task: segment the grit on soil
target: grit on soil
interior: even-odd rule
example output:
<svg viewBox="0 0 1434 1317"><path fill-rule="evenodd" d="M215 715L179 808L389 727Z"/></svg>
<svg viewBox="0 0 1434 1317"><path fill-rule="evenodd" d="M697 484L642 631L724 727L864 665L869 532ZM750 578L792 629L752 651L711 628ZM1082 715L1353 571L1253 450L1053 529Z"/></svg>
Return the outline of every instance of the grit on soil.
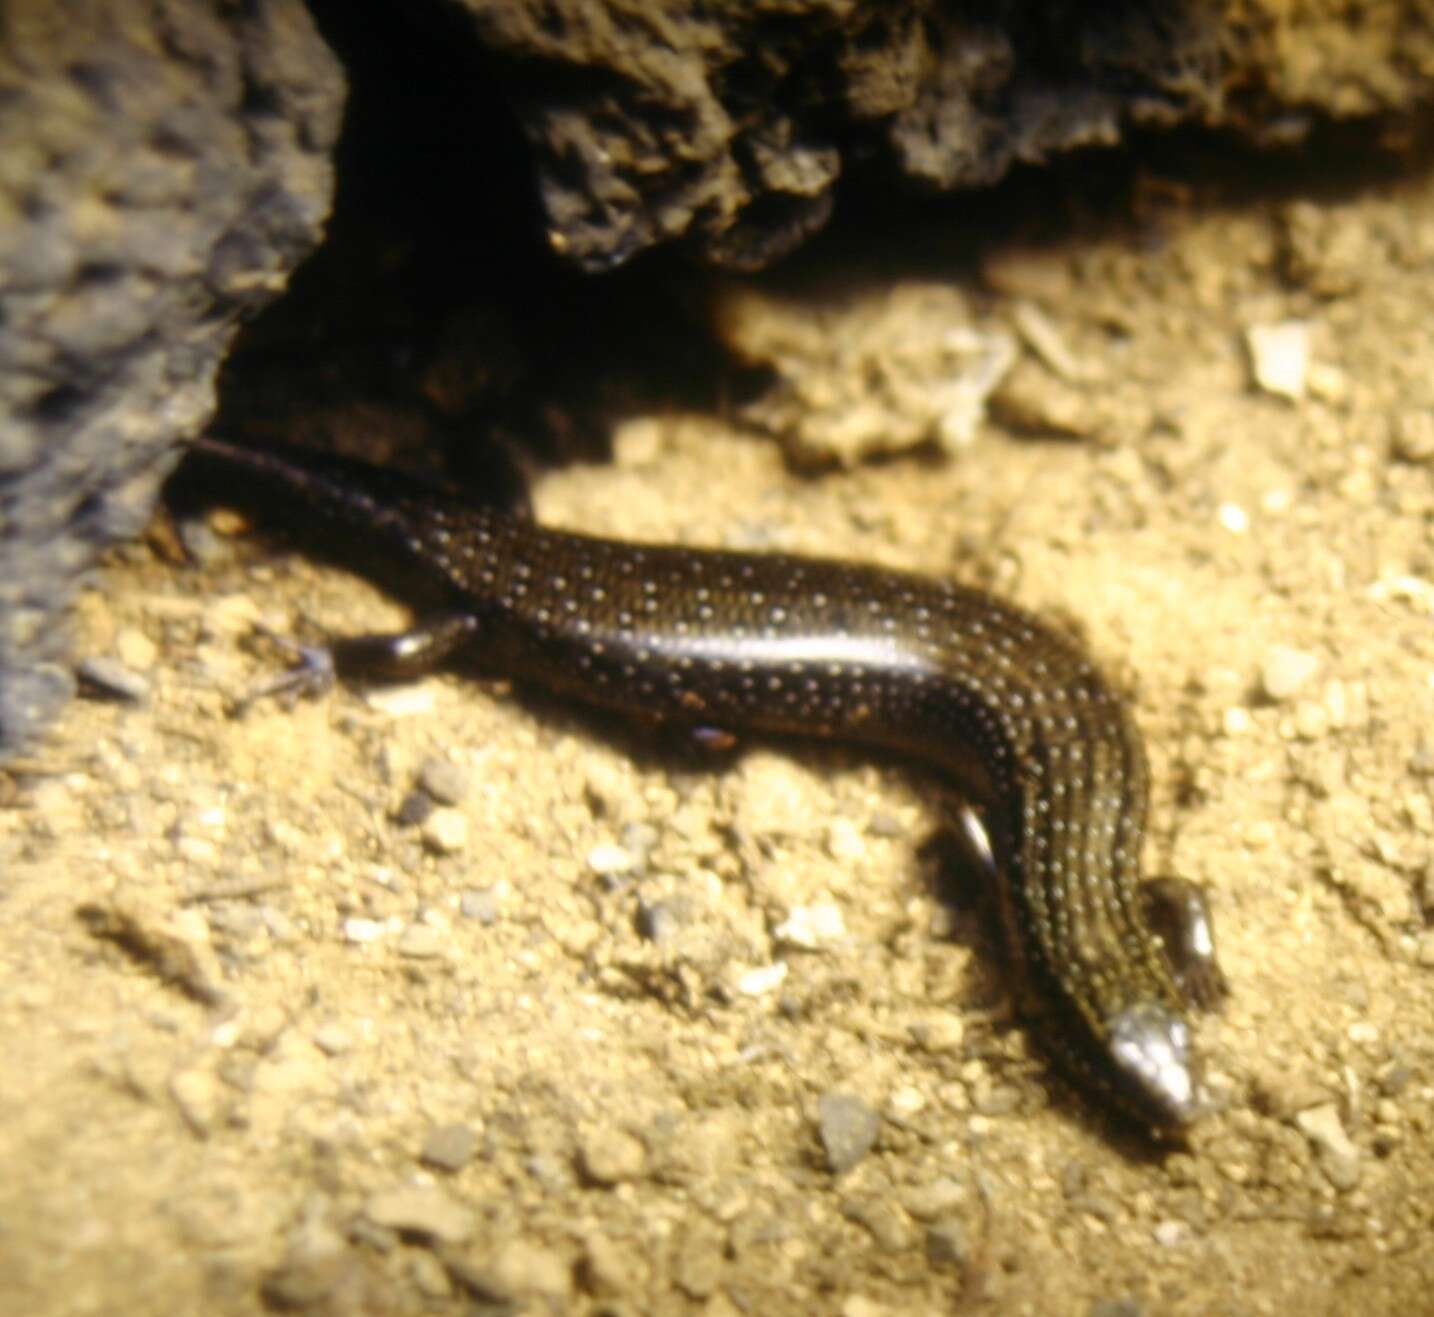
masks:
<svg viewBox="0 0 1434 1317"><path fill-rule="evenodd" d="M77 701L43 747L11 771L0 817L0 1036L0 1268L11 1312L481 1311L912 1314L956 1311L1130 1313L1428 1311L1434 1289L1434 217L1434 183L1418 179L1335 202L1239 206L1181 219L1154 245L1111 237L1005 260L991 314L1034 300L1078 367L1059 387L1096 434L1083 441L1019 437L992 422L953 460L895 459L813 479L791 473L772 444L713 417L633 417L617 433L613 463L549 474L534 491L542 521L634 538L839 555L974 580L1080 626L1096 654L1131 688L1156 780L1148 867L1209 885L1232 997L1197 1027L1215 1107L1184 1150L1150 1155L1054 1080L1016 1018L979 902L938 898L937 782L848 748L755 745L715 765L638 743L576 713L453 676L226 716L226 702L283 660L245 645L253 626L341 633L401 625L404 611L352 576L237 538L201 568L176 568L140 546L115 557L80 606L77 653L115 659L149 688L141 704ZM1284 398L1253 384L1247 330L1290 322L1309 345L1304 379Z"/></svg>

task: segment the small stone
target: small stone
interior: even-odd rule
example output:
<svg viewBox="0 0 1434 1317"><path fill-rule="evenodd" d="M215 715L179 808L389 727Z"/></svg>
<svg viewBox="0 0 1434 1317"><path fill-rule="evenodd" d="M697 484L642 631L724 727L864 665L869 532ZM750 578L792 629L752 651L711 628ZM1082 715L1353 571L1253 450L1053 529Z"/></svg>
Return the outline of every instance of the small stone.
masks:
<svg viewBox="0 0 1434 1317"><path fill-rule="evenodd" d="M1264 392L1296 401L1305 395L1309 362L1309 326L1303 321L1287 321L1273 324L1253 325L1246 329L1246 338L1255 382Z"/></svg>
<svg viewBox="0 0 1434 1317"><path fill-rule="evenodd" d="M93 698L138 704L144 702L150 694L150 683L145 677L117 660L101 656L83 659L76 668L81 692Z"/></svg>
<svg viewBox="0 0 1434 1317"><path fill-rule="evenodd" d="M314 1032L312 1038L314 1045L327 1056L339 1056L349 1051L352 1046L352 1037L343 1026L334 1021L320 1025Z"/></svg>
<svg viewBox="0 0 1434 1317"><path fill-rule="evenodd" d="M963 1227L959 1221L949 1219L932 1224L928 1229L925 1242L925 1250L928 1261L935 1267L958 1269L964 1267L968 1257L968 1248Z"/></svg>
<svg viewBox="0 0 1434 1317"><path fill-rule="evenodd" d="M474 1225L471 1211L435 1185L405 1185L370 1196L364 1207L364 1215L374 1225L445 1244L461 1244L472 1236Z"/></svg>
<svg viewBox="0 0 1434 1317"><path fill-rule="evenodd" d="M660 945L670 941L677 935L685 921L677 904L670 901L659 901L651 903L642 903L637 910L636 923L639 934L648 940Z"/></svg>
<svg viewBox="0 0 1434 1317"><path fill-rule="evenodd" d="M1310 741L1321 739L1328 734L1330 727L1330 719L1328 710L1324 704L1311 700L1302 700L1295 707L1292 729L1296 737L1301 740Z"/></svg>
<svg viewBox="0 0 1434 1317"><path fill-rule="evenodd" d="M1088 1317L1144 1317L1145 1310L1138 1300L1123 1296L1115 1298L1101 1298L1093 1302L1088 1310Z"/></svg>
<svg viewBox="0 0 1434 1317"><path fill-rule="evenodd" d="M468 842L468 818L459 810L447 806L434 809L423 822L422 831L423 840L430 850L439 854L456 854L465 849Z"/></svg>
<svg viewBox="0 0 1434 1317"><path fill-rule="evenodd" d="M127 626L120 629L115 637L115 653L120 663L130 669L142 671L152 668L157 660L158 652L157 647L147 634L131 626Z"/></svg>
<svg viewBox="0 0 1434 1317"><path fill-rule="evenodd" d="M490 888L483 889L469 889L463 892L460 898L459 909L463 917L477 920L483 926L490 926L496 922L498 915L497 900L494 891Z"/></svg>
<svg viewBox="0 0 1434 1317"><path fill-rule="evenodd" d="M469 789L469 783L466 773L446 759L434 757L424 761L419 770L418 783L422 790L435 801L442 805L454 806L466 797Z"/></svg>
<svg viewBox="0 0 1434 1317"><path fill-rule="evenodd" d="M672 1261L672 1274L675 1285L693 1300L704 1300L716 1293L720 1285L724 1269L724 1246L720 1233L700 1220L691 1224L683 1231Z"/></svg>
<svg viewBox="0 0 1434 1317"><path fill-rule="evenodd" d="M1395 416L1392 423L1391 444L1394 455L1405 461L1419 463L1434 462L1434 412L1421 410L1401 413Z"/></svg>
<svg viewBox="0 0 1434 1317"><path fill-rule="evenodd" d="M442 931L426 923L416 922L407 926L401 934L397 944L397 949L401 955L416 959L431 959L442 955L446 945L446 940Z"/></svg>
<svg viewBox="0 0 1434 1317"><path fill-rule="evenodd" d="M213 1130L219 1118L222 1098L220 1081L212 1072L202 1069L189 1069L175 1074L169 1082L170 1093L183 1118L193 1132L201 1137L207 1137Z"/></svg>
<svg viewBox="0 0 1434 1317"><path fill-rule="evenodd" d="M964 1024L961 1018L954 1013L937 1014L913 1026L911 1032L914 1041L926 1052L932 1054L950 1053L959 1049L964 1041Z"/></svg>
<svg viewBox="0 0 1434 1317"><path fill-rule="evenodd" d="M450 1172L461 1170L472 1158L477 1148L477 1136L470 1126L459 1123L436 1126L430 1130L424 1141L420 1157L425 1164Z"/></svg>
<svg viewBox="0 0 1434 1317"><path fill-rule="evenodd" d="M341 1241L337 1247L320 1250L291 1249L279 1266L265 1275L261 1283L261 1295L269 1307L280 1312L316 1308L333 1293L345 1273L354 1263Z"/></svg>
<svg viewBox="0 0 1434 1317"><path fill-rule="evenodd" d="M578 1150L580 1168L587 1177L598 1184L609 1185L641 1178L645 1171L647 1156L645 1146L636 1137L614 1126L602 1126L588 1129L582 1135Z"/></svg>
<svg viewBox="0 0 1434 1317"><path fill-rule="evenodd" d="M791 910L786 919L772 931L778 942L804 950L816 950L831 946L846 937L846 930L841 909L833 903L828 902L814 905L797 907Z"/></svg>
<svg viewBox="0 0 1434 1317"><path fill-rule="evenodd" d="M453 1285L442 1263L430 1252L415 1252L409 1259L409 1274L415 1288L427 1299L441 1300L452 1296Z"/></svg>
<svg viewBox="0 0 1434 1317"><path fill-rule="evenodd" d="M1288 699L1304 686L1314 676L1319 666L1318 658L1313 654L1284 645L1274 645L1267 651L1261 663L1260 679L1262 691L1271 701L1280 702Z"/></svg>
<svg viewBox="0 0 1434 1317"><path fill-rule="evenodd" d="M383 936L386 930L385 924L381 921L369 918L355 916L347 918L343 921L342 930L345 940L353 944L368 944L376 941Z"/></svg>
<svg viewBox="0 0 1434 1317"><path fill-rule="evenodd" d="M1361 1160L1359 1150L1348 1137L1335 1104L1329 1103L1297 1113L1293 1122L1310 1142L1316 1153L1321 1168L1333 1187L1340 1192L1346 1192L1356 1187L1360 1178Z"/></svg>
<svg viewBox="0 0 1434 1317"><path fill-rule="evenodd" d="M593 846L588 852L586 858L587 867L595 874L601 877L609 877L630 872L635 868L636 862L632 853L622 846L615 843L605 842Z"/></svg>
<svg viewBox="0 0 1434 1317"><path fill-rule="evenodd" d="M570 1293L572 1286L572 1268L560 1253L520 1240L513 1240L499 1249L492 1259L489 1270L495 1282L504 1292L519 1297L533 1294L563 1298Z"/></svg>
<svg viewBox="0 0 1434 1317"><path fill-rule="evenodd" d="M880 1132L881 1118L874 1109L854 1095L833 1092L822 1095L818 1103L818 1123L820 1136L830 1170L839 1175L851 1169L870 1152Z"/></svg>
<svg viewBox="0 0 1434 1317"><path fill-rule="evenodd" d="M1247 532L1250 524L1248 512L1238 504L1226 501L1218 505L1216 512L1218 522L1225 530L1232 534L1243 534Z"/></svg>
<svg viewBox="0 0 1434 1317"><path fill-rule="evenodd" d="M914 1187L906 1192L902 1201L907 1212L917 1220L931 1222L950 1216L966 1201L966 1191L957 1181L949 1177L941 1177L927 1185Z"/></svg>
<svg viewBox="0 0 1434 1317"><path fill-rule="evenodd" d="M633 1291L642 1283L643 1275L641 1265L628 1249L602 1234L591 1234L584 1240L581 1264L583 1285L597 1297L613 1297Z"/></svg>
<svg viewBox="0 0 1434 1317"><path fill-rule="evenodd" d="M417 827L428 819L436 807L435 803L431 796L420 790L415 789L407 793L401 802L395 815L396 822L403 827Z"/></svg>
<svg viewBox="0 0 1434 1317"><path fill-rule="evenodd" d="M1157 1222L1151 1233L1156 1243L1165 1248L1175 1248L1190 1241L1192 1233L1190 1226L1184 1221L1173 1219Z"/></svg>
<svg viewBox="0 0 1434 1317"><path fill-rule="evenodd" d="M786 978L788 971L787 963L779 961L769 965L750 969L738 974L735 985L736 989L741 995L754 997L765 995L776 990Z"/></svg>
<svg viewBox="0 0 1434 1317"><path fill-rule="evenodd" d="M865 860L867 853L867 845L858 826L849 818L837 817L828 825L826 847L828 854L839 863L845 866L856 866Z"/></svg>

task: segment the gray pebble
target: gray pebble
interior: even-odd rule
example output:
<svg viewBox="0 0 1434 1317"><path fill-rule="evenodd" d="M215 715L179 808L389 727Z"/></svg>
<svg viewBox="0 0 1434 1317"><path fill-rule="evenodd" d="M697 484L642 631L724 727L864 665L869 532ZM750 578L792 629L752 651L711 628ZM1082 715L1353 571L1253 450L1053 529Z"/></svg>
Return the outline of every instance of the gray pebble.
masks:
<svg viewBox="0 0 1434 1317"><path fill-rule="evenodd" d="M679 932L684 922L680 912L671 901L658 901L650 904L644 903L639 906L636 917L636 926L640 936L659 945L671 941Z"/></svg>
<svg viewBox="0 0 1434 1317"><path fill-rule="evenodd" d="M958 1220L948 1219L932 1224L926 1233L925 1250L928 1261L935 1267L955 1269L965 1267L969 1252L965 1237L965 1231Z"/></svg>
<svg viewBox="0 0 1434 1317"><path fill-rule="evenodd" d="M465 798L469 789L469 782L466 774L459 768L444 758L434 757L424 761L418 772L418 785L432 800L445 805L455 805Z"/></svg>
<svg viewBox="0 0 1434 1317"><path fill-rule="evenodd" d="M472 1158L477 1146L477 1136L471 1127L460 1123L433 1127L426 1136L420 1156L424 1163L446 1171L455 1172L463 1168Z"/></svg>
<svg viewBox="0 0 1434 1317"><path fill-rule="evenodd" d="M422 824L436 807L432 797L423 792L415 790L407 793L400 804L395 816L396 820L401 826L410 827Z"/></svg>
<svg viewBox="0 0 1434 1317"><path fill-rule="evenodd" d="M1136 1299L1124 1296L1117 1298L1106 1298L1095 1300L1088 1309L1088 1317L1141 1317L1145 1310L1142 1304Z"/></svg>
<svg viewBox="0 0 1434 1317"><path fill-rule="evenodd" d="M150 682L142 675L115 659L101 656L85 658L78 664L77 673L80 691L91 698L138 704L143 702L150 696Z"/></svg>
<svg viewBox="0 0 1434 1317"><path fill-rule="evenodd" d="M861 1099L849 1094L833 1092L822 1095L818 1103L818 1119L819 1131L829 1168L839 1176L856 1165L870 1152L879 1134L881 1121L878 1113Z"/></svg>
<svg viewBox="0 0 1434 1317"><path fill-rule="evenodd" d="M463 892L460 898L459 910L464 917L474 919L486 927L494 924L498 917L497 899L491 888L469 889Z"/></svg>

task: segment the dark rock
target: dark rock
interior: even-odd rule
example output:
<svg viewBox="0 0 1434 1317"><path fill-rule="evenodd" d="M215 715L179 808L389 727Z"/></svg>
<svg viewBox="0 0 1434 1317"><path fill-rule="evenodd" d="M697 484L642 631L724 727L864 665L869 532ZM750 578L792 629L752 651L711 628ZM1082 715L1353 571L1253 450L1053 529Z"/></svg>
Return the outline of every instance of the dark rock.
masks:
<svg viewBox="0 0 1434 1317"><path fill-rule="evenodd" d="M301 0L233 7L194 5L188 0L14 0L6 8L4 39L24 46L0 49L0 157L8 163L0 180L0 398L0 752L13 749L38 729L73 688L57 664L63 654L62 617L76 581L106 544L135 535L150 514L169 448L203 424L213 406L215 374L241 316L276 297L290 272L317 241L330 204L330 150L337 136L343 80Z"/></svg>

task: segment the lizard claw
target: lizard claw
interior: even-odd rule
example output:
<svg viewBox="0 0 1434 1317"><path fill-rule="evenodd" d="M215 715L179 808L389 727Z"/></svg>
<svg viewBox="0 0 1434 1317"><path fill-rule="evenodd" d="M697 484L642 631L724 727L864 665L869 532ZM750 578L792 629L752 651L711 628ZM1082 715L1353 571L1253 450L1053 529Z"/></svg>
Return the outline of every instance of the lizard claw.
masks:
<svg viewBox="0 0 1434 1317"><path fill-rule="evenodd" d="M336 675L335 661L332 650L328 646L302 644L261 627L260 631L276 646L287 653L293 661L286 671L265 681L233 701L232 710L234 716L241 717L258 701L277 697L286 708L298 699L315 697L328 692L335 685Z"/></svg>

